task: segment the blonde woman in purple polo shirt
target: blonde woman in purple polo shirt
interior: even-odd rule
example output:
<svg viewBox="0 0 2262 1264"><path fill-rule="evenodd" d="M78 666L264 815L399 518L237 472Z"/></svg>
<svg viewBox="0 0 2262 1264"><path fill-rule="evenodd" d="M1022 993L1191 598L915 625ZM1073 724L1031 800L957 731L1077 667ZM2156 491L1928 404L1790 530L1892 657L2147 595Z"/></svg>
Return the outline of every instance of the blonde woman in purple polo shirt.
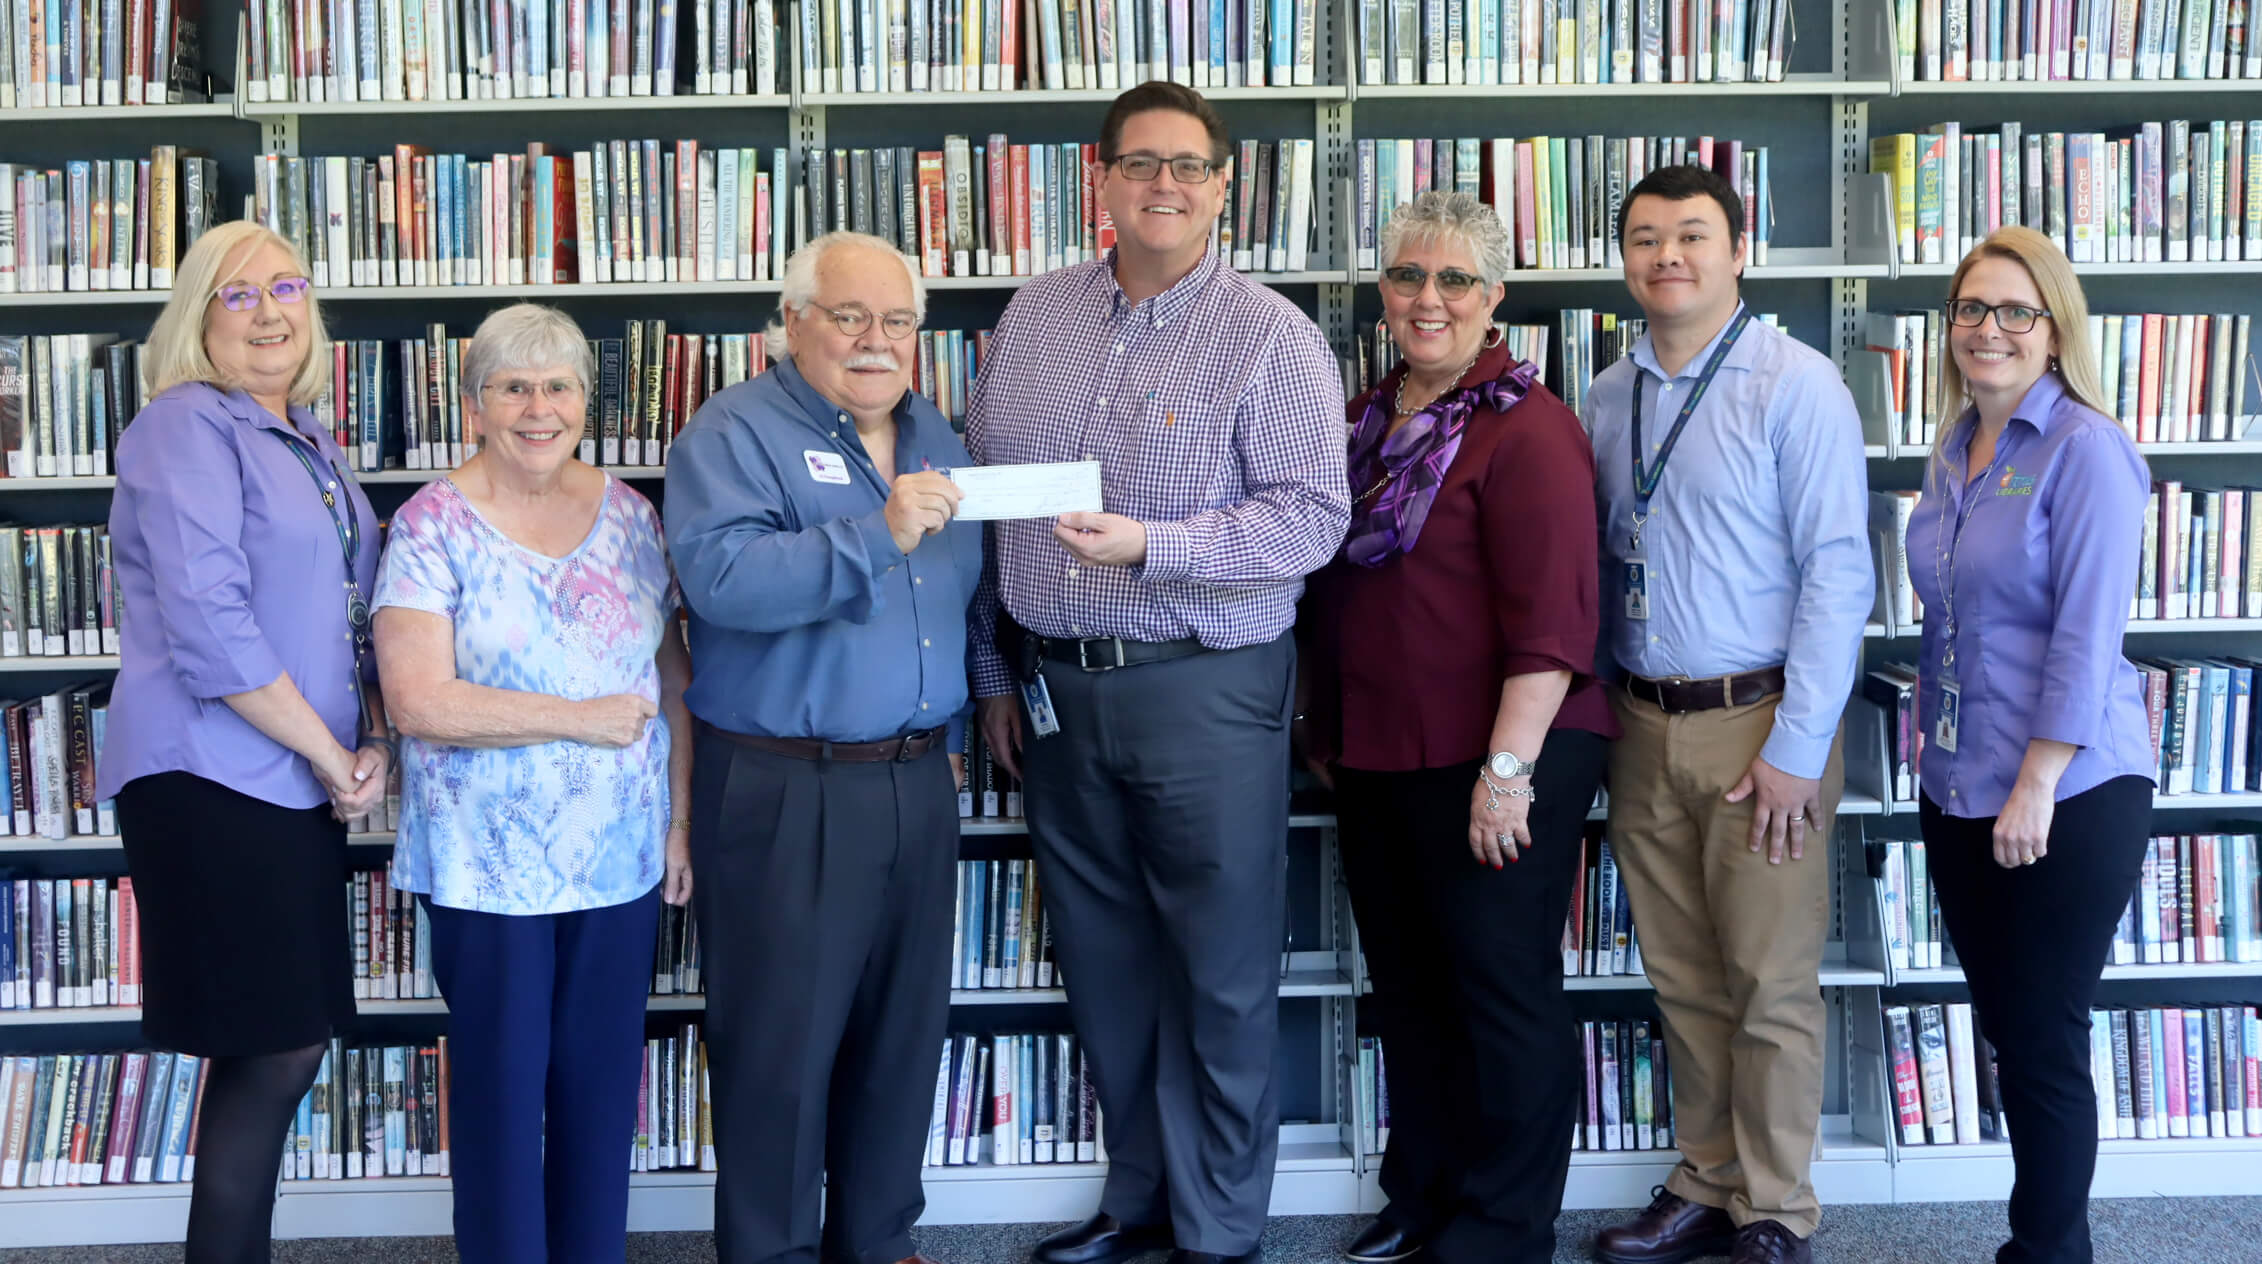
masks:
<svg viewBox="0 0 2262 1264"><path fill-rule="evenodd" d="M1996 1259L2084 1264L2092 1258L2085 1207L2098 1147L2088 1013L2116 925L2132 897L2146 845L2154 768L2139 675L2120 650L2140 564L2141 519L2149 483L2145 462L2106 409L2083 294L2066 258L2045 235L2015 226L1994 232L1965 257L1948 291L1949 351L1940 398L1961 414L1943 422L1906 540L1909 571L1924 609L1920 711L1928 744L1922 766L1922 828L1946 926L1966 975L1980 1031L1995 1048L2016 1173L2008 1210L2011 1235Z"/></svg>
<svg viewBox="0 0 2262 1264"><path fill-rule="evenodd" d="M207 1058L186 1261L265 1261L280 1140L334 1029L354 1016L349 939L338 899L347 875L344 819L366 812L383 790L391 762L368 647L367 593L376 578L377 522L331 437L308 411L328 373L328 342L304 264L284 240L253 222L233 222L208 231L187 252L145 351L151 400L120 438L111 521L124 638L97 790L114 796L138 905L147 984L142 1033L153 1044Z"/></svg>

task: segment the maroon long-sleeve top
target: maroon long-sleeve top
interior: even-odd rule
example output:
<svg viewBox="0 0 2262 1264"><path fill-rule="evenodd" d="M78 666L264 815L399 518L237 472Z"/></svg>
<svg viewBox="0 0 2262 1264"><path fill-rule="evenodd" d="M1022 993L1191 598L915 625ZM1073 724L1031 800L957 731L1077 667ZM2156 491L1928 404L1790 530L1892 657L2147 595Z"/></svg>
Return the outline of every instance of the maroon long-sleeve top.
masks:
<svg viewBox="0 0 2262 1264"><path fill-rule="evenodd" d="M1575 675L1552 726L1618 735L1602 686L1593 676L1600 614L1592 448L1575 414L1542 385L1535 388L1507 411L1482 408L1472 415L1413 549L1372 568L1352 564L1341 555L1310 579L1299 622L1306 676L1309 753L1367 771L1396 771L1447 766L1486 757L1505 679L1513 675L1562 670ZM1485 351L1462 382L1491 381L1510 366L1505 346ZM1360 418L1372 396L1396 391L1403 364L1371 392L1351 402L1348 416Z"/></svg>

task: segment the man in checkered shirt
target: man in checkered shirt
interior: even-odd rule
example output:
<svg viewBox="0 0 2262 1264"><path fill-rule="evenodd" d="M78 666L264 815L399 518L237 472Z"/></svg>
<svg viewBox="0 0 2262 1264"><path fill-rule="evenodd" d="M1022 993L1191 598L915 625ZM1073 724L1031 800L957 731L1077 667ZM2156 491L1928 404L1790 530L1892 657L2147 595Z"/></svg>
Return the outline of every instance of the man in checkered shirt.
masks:
<svg viewBox="0 0 2262 1264"><path fill-rule="evenodd" d="M1341 382L1337 364L1312 322L1286 300L1232 271L1211 243L1226 193L1231 143L1215 110L1190 88L1154 81L1119 96L1102 125L1100 195L1118 236L1110 256L1042 276L1022 290L1003 313L971 397L966 442L980 464L1099 460L1106 512L995 524L993 567L976 598L970 639L984 735L1002 763L1024 780L1029 828L1073 1020L1095 1071L1110 1163L1098 1215L1038 1246L1039 1264L1095 1264L1174 1245L1173 1264L1256 1260L1277 1157L1277 956L1284 938L1288 736L1295 666L1289 630L1305 576L1333 557L1349 522ZM1046 692L1059 732L1036 732L1022 691Z"/></svg>

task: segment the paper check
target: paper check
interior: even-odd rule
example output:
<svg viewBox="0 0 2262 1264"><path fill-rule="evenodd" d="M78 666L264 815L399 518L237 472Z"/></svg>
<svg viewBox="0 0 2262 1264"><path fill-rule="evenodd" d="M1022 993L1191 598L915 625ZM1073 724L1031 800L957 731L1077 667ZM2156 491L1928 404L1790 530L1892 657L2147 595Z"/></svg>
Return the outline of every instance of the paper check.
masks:
<svg viewBox="0 0 2262 1264"><path fill-rule="evenodd" d="M1069 512L1099 512L1102 508L1101 464L1097 461L952 468L948 475L965 493L955 516L960 520L983 521L1050 517Z"/></svg>

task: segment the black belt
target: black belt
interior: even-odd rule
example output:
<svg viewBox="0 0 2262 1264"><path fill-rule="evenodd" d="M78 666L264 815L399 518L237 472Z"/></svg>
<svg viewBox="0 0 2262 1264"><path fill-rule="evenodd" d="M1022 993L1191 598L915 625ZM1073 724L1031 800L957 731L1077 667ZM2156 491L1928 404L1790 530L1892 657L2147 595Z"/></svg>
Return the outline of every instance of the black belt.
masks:
<svg viewBox="0 0 2262 1264"><path fill-rule="evenodd" d="M730 741L750 748L797 759L863 763L910 762L919 759L944 741L947 725L892 738L862 743L839 743L807 738L779 738L739 733L708 725L709 730Z"/></svg>
<svg viewBox="0 0 2262 1264"><path fill-rule="evenodd" d="M1780 665L1726 676L1694 680L1674 678L1654 679L1628 675L1623 683L1627 693L1637 699L1651 703L1669 714L1680 714L1752 704L1784 690L1786 680L1785 669Z"/></svg>
<svg viewBox="0 0 2262 1264"><path fill-rule="evenodd" d="M1097 672L1191 656L1209 650L1198 638L1191 637L1159 642L1128 641L1114 637L1076 639L1041 638L1040 653L1045 660L1070 664L1088 672Z"/></svg>

